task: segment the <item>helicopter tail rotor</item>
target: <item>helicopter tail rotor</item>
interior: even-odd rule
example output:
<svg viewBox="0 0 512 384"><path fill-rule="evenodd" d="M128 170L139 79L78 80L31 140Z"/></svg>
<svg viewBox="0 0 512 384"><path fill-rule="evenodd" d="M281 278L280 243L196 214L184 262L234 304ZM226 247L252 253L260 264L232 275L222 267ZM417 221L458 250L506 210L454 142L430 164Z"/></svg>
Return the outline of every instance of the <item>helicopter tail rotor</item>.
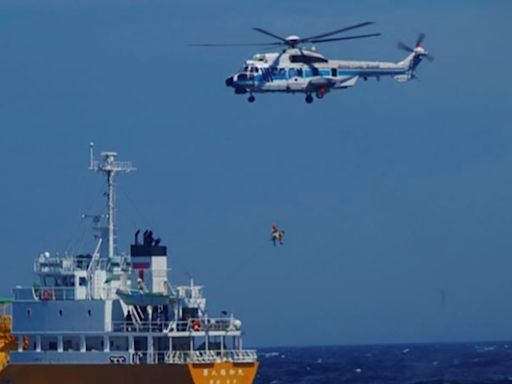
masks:
<svg viewBox="0 0 512 384"><path fill-rule="evenodd" d="M426 36L424 33L420 33L417 39L415 44L415 48L412 48L406 44L402 42L398 42L398 48L407 52L412 53L421 58L425 58L430 61L434 61L434 57L428 52L423 48L422 43Z"/></svg>
<svg viewBox="0 0 512 384"><path fill-rule="evenodd" d="M399 41L397 45L399 49L409 52L414 52L414 49L410 47L404 43Z"/></svg>

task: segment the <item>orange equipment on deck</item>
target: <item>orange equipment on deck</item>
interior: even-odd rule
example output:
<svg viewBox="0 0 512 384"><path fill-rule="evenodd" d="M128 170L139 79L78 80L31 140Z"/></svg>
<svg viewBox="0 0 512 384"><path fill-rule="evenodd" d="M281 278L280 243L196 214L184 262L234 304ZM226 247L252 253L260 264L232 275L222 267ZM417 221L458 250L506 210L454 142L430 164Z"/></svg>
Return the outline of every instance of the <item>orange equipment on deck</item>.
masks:
<svg viewBox="0 0 512 384"><path fill-rule="evenodd" d="M0 304L1 308L0 313L0 371L2 371L7 364L9 356L9 351L16 349L17 345L16 339L11 333L12 320L7 310L11 302L10 300L0 300Z"/></svg>

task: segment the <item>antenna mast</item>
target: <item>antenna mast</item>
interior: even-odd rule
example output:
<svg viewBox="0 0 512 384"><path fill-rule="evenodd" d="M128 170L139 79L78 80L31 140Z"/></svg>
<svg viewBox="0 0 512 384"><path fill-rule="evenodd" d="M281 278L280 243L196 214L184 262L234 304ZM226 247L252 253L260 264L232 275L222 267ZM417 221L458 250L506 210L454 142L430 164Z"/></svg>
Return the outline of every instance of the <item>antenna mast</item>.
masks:
<svg viewBox="0 0 512 384"><path fill-rule="evenodd" d="M115 246L115 187L114 178L117 172L122 172L126 173L137 170L132 166L131 162L123 162L115 161L117 154L116 152L101 152L102 161L94 160L94 143L90 142L90 161L89 170L106 174L107 178L107 205L108 211L107 215L108 223L108 257L110 258L114 256Z"/></svg>

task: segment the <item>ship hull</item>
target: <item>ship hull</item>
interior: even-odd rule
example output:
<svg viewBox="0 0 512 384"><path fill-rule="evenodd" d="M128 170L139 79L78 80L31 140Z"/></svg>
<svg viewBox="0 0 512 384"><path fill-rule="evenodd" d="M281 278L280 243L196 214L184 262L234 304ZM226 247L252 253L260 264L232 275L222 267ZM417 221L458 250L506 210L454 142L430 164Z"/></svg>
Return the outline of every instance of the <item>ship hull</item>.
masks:
<svg viewBox="0 0 512 384"><path fill-rule="evenodd" d="M105 383L112 384L142 384L146 383L161 384L252 384L257 370L258 363L216 363L212 364L176 364L154 365L65 365L46 365L38 364L8 365L0 374L0 384L101 384Z"/></svg>

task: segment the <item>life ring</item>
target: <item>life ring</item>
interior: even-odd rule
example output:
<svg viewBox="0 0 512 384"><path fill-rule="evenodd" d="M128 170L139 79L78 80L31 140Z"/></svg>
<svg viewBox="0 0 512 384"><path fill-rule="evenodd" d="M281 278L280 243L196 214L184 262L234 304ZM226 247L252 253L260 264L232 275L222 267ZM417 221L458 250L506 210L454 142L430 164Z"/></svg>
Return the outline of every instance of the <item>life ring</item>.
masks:
<svg viewBox="0 0 512 384"><path fill-rule="evenodd" d="M44 300L51 300L53 297L53 295L51 291L47 289L46 289L42 291L41 298Z"/></svg>
<svg viewBox="0 0 512 384"><path fill-rule="evenodd" d="M194 320L192 323L192 329L194 332L198 332L202 330L202 323L198 320Z"/></svg>

